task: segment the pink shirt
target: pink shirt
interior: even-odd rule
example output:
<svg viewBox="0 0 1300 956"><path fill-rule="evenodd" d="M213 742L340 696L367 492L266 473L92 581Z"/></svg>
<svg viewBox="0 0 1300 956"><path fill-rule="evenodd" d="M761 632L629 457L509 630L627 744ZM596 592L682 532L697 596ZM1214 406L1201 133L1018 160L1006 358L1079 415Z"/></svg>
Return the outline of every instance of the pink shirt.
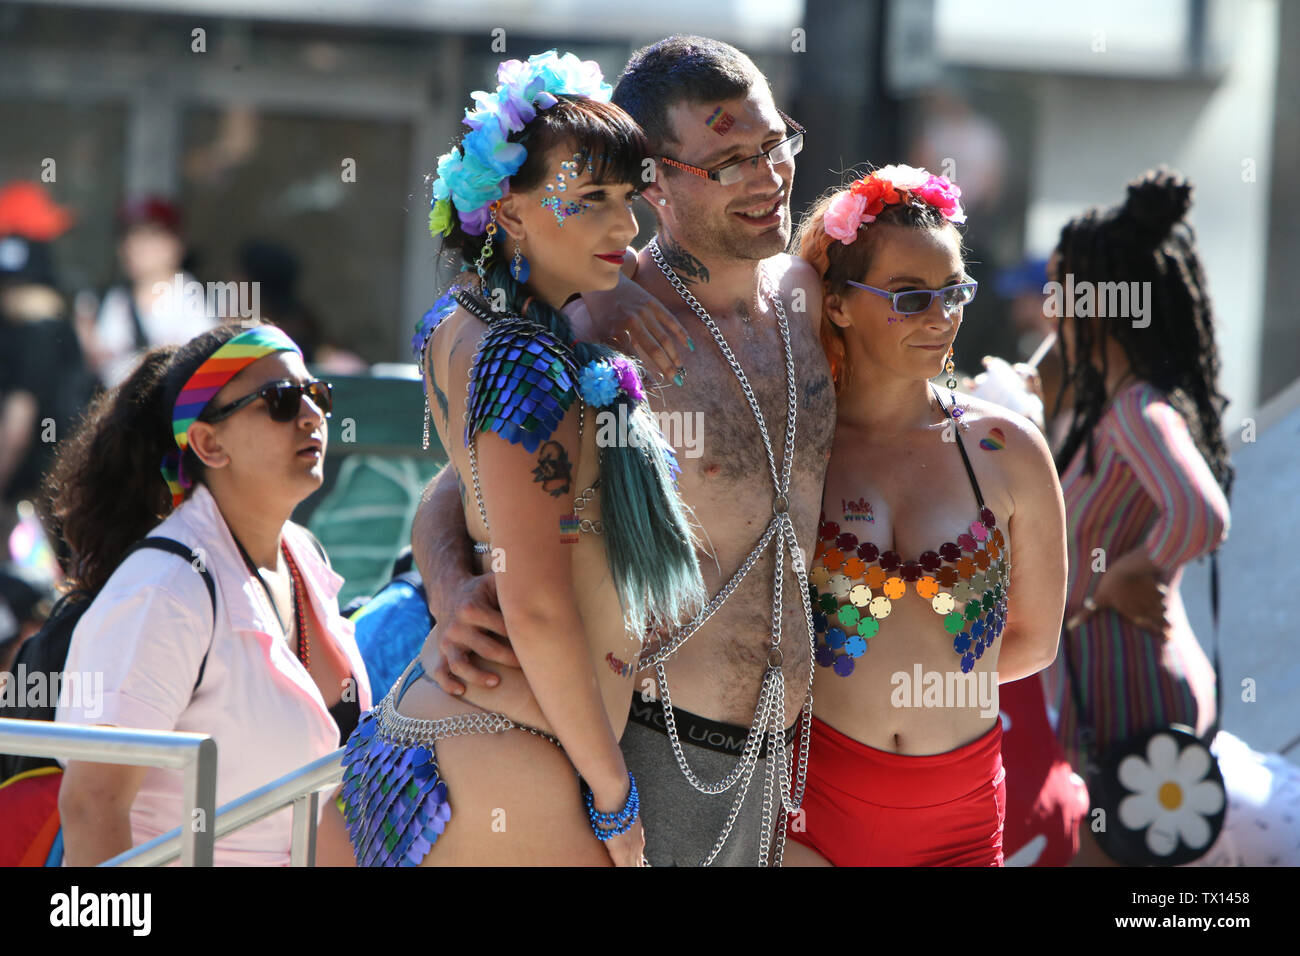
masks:
<svg viewBox="0 0 1300 956"><path fill-rule="evenodd" d="M135 552L118 567L75 628L65 669L85 673L102 672L103 700L58 707L56 721L211 734L218 747L216 798L218 807L340 748L339 731L314 681L285 640L264 590L247 568L211 493L200 483L190 497L149 534L170 537L199 550L217 585L216 632L204 578L180 557L150 548ZM305 530L288 522L282 532L306 586L314 615L350 663L361 712L371 707L370 688L351 622L340 616L335 599L344 580L322 559ZM287 809L216 841L215 865L289 865L292 810ZM132 837L137 846L181 824L182 774L152 768L147 771L131 810ZM209 653L201 686L191 695L204 652Z"/></svg>

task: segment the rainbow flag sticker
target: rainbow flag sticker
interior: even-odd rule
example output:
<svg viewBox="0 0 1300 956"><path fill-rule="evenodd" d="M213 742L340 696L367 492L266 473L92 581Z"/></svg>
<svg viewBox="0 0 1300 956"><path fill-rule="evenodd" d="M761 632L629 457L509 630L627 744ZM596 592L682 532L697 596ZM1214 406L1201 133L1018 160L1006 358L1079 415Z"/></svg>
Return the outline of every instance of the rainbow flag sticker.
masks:
<svg viewBox="0 0 1300 956"><path fill-rule="evenodd" d="M724 112L721 106L718 106L706 120L706 125L716 133L720 134L724 134L734 125L735 117L731 114Z"/></svg>
<svg viewBox="0 0 1300 956"><path fill-rule="evenodd" d="M1002 430L997 427L993 427L990 431L988 437L981 439L979 443L980 447L986 450L1002 450L1005 446L1005 436Z"/></svg>
<svg viewBox="0 0 1300 956"><path fill-rule="evenodd" d="M579 521L576 514L571 514L560 517L561 543L574 544L578 542L579 538Z"/></svg>

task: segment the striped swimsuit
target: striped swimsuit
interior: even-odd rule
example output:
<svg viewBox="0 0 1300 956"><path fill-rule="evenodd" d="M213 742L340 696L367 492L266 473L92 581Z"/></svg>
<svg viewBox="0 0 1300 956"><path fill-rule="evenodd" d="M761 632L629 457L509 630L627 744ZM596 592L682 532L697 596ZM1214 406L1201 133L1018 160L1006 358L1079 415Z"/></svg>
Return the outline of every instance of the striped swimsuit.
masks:
<svg viewBox="0 0 1300 956"><path fill-rule="evenodd" d="M1181 415L1155 387L1140 381L1119 392L1095 428L1094 474L1086 473L1086 448L1081 447L1061 478L1068 525L1069 568L1066 618L1097 590L1103 567L1138 547L1163 571L1169 587L1173 637L1167 643L1109 610L1097 611L1063 640L1060 654L1070 652L1094 726L1099 752L1135 734L1177 721L1204 733L1214 716L1214 673L1187 621L1178 590L1184 564L1210 553L1227 534L1228 504ZM1076 712L1061 656L1044 675L1049 700L1060 715L1057 732L1071 762L1080 767Z"/></svg>

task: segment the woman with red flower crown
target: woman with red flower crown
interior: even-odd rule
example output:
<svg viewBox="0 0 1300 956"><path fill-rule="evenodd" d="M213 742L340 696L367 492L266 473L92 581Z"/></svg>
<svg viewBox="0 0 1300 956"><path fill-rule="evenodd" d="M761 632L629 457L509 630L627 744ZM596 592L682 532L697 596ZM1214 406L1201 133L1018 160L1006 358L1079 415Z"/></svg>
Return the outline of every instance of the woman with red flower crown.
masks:
<svg viewBox="0 0 1300 956"><path fill-rule="evenodd" d="M953 342L977 285L966 273L957 225L964 222L959 190L946 179L909 166L888 166L820 199L800 225L800 252L821 274L825 296L822 335L837 393L837 427L824 491L822 523L808 581L818 645L807 786L801 812L791 821L786 863L797 865L1001 865L1006 793L1000 750L998 683L1031 677L1055 658L1066 581L1064 511L1050 451L1030 421L988 402L954 394ZM929 381L946 370L947 397Z"/></svg>

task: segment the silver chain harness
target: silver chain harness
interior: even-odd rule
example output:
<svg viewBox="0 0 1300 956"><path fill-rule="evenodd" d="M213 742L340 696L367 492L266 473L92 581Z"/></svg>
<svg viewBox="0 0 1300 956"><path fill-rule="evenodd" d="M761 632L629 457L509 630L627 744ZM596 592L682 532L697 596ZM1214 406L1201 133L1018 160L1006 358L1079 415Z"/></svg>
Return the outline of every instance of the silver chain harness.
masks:
<svg viewBox="0 0 1300 956"><path fill-rule="evenodd" d="M785 354L788 408L782 469L778 477L770 436L759 404L743 370L715 322L663 258L656 236L647 248L662 274L706 326L732 369L753 412L765 449L774 488L773 517L756 545L731 579L690 622L674 632L667 645L642 658L639 667L655 666L667 731L676 761L688 782L699 792L717 795L741 783L722 831L702 865L710 865L725 845L747 794L756 765L764 732L769 734L758 865L782 865L787 815L800 809L805 788L812 705L812 657L815 647L806 569L788 509L796 424L797 390L789 327L778 290L771 293ZM664 664L724 604L775 538L775 553L772 640L754 717L742 755L733 771L715 785L702 782L688 764L676 726ZM809 632L809 676L802 716L795 785L790 787L790 761L785 742L785 684L781 648L785 552L788 548ZM775 854L770 846L777 786L783 811L777 817Z"/></svg>
<svg viewBox="0 0 1300 956"><path fill-rule="evenodd" d="M409 747L452 737L480 734L494 734L513 729L521 730L543 738L560 747L559 741L552 735L533 727L515 722L503 714L492 712L471 713L436 719L417 719L404 716L397 712L394 700L395 685L381 701L378 720L380 732L391 741Z"/></svg>

